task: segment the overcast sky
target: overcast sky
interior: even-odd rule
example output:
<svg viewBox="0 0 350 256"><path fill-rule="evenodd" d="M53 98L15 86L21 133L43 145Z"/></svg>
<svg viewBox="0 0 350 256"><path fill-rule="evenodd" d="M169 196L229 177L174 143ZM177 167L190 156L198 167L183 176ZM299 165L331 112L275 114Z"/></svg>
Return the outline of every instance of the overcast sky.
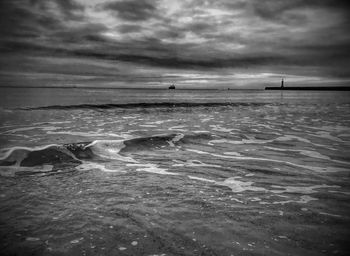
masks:
<svg viewBox="0 0 350 256"><path fill-rule="evenodd" d="M173 82L180 88L262 88L267 85L278 85L282 77L286 78L287 85L350 85L350 29L349 1L323 0L151 0L0 0L0 86L8 85L13 86L86 86L109 87L166 87Z"/></svg>

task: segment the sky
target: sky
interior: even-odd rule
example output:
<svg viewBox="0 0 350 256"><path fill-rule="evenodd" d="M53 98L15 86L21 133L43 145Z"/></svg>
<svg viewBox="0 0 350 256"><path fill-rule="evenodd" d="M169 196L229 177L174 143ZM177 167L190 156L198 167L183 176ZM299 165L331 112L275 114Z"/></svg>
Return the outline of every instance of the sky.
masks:
<svg viewBox="0 0 350 256"><path fill-rule="evenodd" d="M179 88L235 88L239 89L262 88L266 86L279 86L281 79L285 78L285 86L334 86L350 85L350 1L326 0L167 0L0 0L0 86L58 86L140 88L166 88L173 83Z"/></svg>

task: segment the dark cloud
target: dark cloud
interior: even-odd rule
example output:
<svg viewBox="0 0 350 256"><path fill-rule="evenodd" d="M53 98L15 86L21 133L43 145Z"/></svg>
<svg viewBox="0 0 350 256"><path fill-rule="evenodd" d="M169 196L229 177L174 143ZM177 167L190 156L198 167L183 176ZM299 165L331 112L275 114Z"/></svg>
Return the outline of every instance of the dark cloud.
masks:
<svg viewBox="0 0 350 256"><path fill-rule="evenodd" d="M62 42L71 43L77 43L79 47L80 46L87 46L87 44L97 42L102 43L107 41L104 38L100 36L103 32L107 31L107 27L102 24L93 23L87 24L77 26L79 27L74 28L58 30L52 33L51 34L51 38Z"/></svg>
<svg viewBox="0 0 350 256"><path fill-rule="evenodd" d="M72 20L83 19L82 15L84 7L70 0L54 0L50 1L38 0L2 0L0 6L0 27L1 39L5 40L11 37L16 37L23 40L27 39L40 38L44 37L51 33L52 31L65 29L65 19ZM57 6L57 13L53 13L50 5Z"/></svg>
<svg viewBox="0 0 350 256"><path fill-rule="evenodd" d="M41 11L46 12L50 8L50 4L54 4L58 7L58 11L63 15L65 19L68 19L79 20L83 18L84 8L85 10L84 6L78 3L73 0L29 0L30 4L31 5L37 8Z"/></svg>
<svg viewBox="0 0 350 256"><path fill-rule="evenodd" d="M276 0L265 0L267 1L252 0L251 5L256 15L266 19L276 19L282 21L288 22L292 21L296 21L301 18L305 23L305 17L300 13L287 13L293 11L299 11L306 8L320 8L335 9L332 11L336 11L343 14L347 18L349 18L349 10L350 5L349 1L341 0L284 0L274 1ZM302 22L298 23L301 24Z"/></svg>
<svg viewBox="0 0 350 256"><path fill-rule="evenodd" d="M225 58L207 58L203 60L199 59L187 58L176 57L171 55L165 56L129 54L117 53L113 54L109 53L111 52L78 50L72 52L75 56L110 60L123 61L143 64L155 66L172 68L179 69L187 68L196 69L219 68L237 67L241 68L245 68L254 66L258 65L275 64L283 64L284 60L284 57L278 56L248 56Z"/></svg>
<svg viewBox="0 0 350 256"><path fill-rule="evenodd" d="M116 27L116 28L119 32L124 34L125 33L139 32L143 30L142 26L133 24L123 24Z"/></svg>
<svg viewBox="0 0 350 256"><path fill-rule="evenodd" d="M118 17L125 20L138 21L146 20L152 17L157 15L155 1L149 0L126 0L122 1L115 1L106 3L100 6L101 9L115 13Z"/></svg>
<svg viewBox="0 0 350 256"><path fill-rule="evenodd" d="M25 72L82 76L107 77L120 81L124 79L128 81L145 81L162 76L163 69L179 72L217 72L224 70L258 73L285 74L320 77L329 77L343 79L350 78L349 66L350 62L349 4L345 1L315 0L304 1L298 0L246 0L221 0L216 1L194 0L182 1L134 0L107 1L96 5L86 4L81 0L1 0L0 5L0 48L2 63L9 59L14 63L0 69L16 73ZM152 69L152 75L146 78L141 75L126 74L128 70L120 71L110 67L114 64L118 66L125 65L132 70ZM54 64L64 59L75 60L80 63L84 60L98 63L97 72L93 70L94 64L75 66ZM22 55L26 65L15 65L15 63ZM103 63L108 63L105 73ZM217 82L223 80L215 77Z"/></svg>
<svg viewBox="0 0 350 256"><path fill-rule="evenodd" d="M18 1L5 1L0 1L0 31L2 39L12 36L13 37L34 37L40 32L40 28L38 28L38 21L36 20L41 19L35 16L35 13L24 8L18 4Z"/></svg>
<svg viewBox="0 0 350 256"><path fill-rule="evenodd" d="M79 4L73 0L56 0L56 4L57 4L60 10L65 16L66 17L72 19L81 19L83 18L84 6L80 4Z"/></svg>

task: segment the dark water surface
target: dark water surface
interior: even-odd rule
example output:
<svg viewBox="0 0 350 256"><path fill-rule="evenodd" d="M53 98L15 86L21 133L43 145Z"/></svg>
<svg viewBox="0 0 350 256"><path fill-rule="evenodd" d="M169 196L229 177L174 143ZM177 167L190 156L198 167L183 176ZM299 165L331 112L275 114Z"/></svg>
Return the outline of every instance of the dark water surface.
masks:
<svg viewBox="0 0 350 256"><path fill-rule="evenodd" d="M29 89L0 89L0 250L3 255L346 255L349 247L350 228L350 187L349 178L350 156L350 92L301 92L229 91L53 89Z"/></svg>

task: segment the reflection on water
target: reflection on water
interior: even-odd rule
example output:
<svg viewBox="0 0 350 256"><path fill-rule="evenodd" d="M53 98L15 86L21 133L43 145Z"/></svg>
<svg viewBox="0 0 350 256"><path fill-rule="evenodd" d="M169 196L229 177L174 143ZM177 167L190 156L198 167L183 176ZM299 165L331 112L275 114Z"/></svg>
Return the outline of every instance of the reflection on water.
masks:
<svg viewBox="0 0 350 256"><path fill-rule="evenodd" d="M1 251L7 254L62 255L333 255L346 255L349 234L349 202L350 132L349 103L343 92L335 103L332 95L319 93L305 95L294 93L237 92L237 96L230 90L230 100L236 104L162 105L137 105L121 108L117 106L101 107L109 96L95 97L98 107L93 106L86 95L74 105L91 104L84 107L60 107L36 108L48 105L37 103L19 105L30 109L13 109L8 103L1 112L0 142L0 219ZM159 102L185 102L194 97L192 92L181 91L171 95L167 92L155 92ZM199 92L196 97L208 102L224 103L228 100L227 92ZM65 99L52 105L67 105L71 99ZM130 99L125 98L117 103L130 104ZM145 102L152 102L151 97L145 96Z"/></svg>

